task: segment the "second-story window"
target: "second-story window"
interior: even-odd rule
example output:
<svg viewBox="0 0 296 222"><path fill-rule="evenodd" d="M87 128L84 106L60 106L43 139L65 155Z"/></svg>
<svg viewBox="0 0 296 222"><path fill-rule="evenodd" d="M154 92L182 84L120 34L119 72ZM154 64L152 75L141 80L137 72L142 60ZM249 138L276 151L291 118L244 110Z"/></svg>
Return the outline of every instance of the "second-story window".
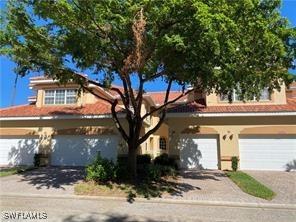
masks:
<svg viewBox="0 0 296 222"><path fill-rule="evenodd" d="M55 90L45 90L44 104L48 105L55 104L75 104L76 102L77 89L57 89Z"/></svg>
<svg viewBox="0 0 296 222"><path fill-rule="evenodd" d="M271 99L270 96L269 90L266 88L262 90L261 93L259 100L266 101Z"/></svg>
<svg viewBox="0 0 296 222"><path fill-rule="evenodd" d="M266 101L270 100L270 94L267 88L266 88L262 90L259 98L259 101ZM234 89L231 95L232 101L236 102L241 101L242 101L238 95L237 91L235 90ZM221 101L228 101L228 95L221 95L220 98ZM248 101L255 101L257 100L255 96L254 97L254 98Z"/></svg>

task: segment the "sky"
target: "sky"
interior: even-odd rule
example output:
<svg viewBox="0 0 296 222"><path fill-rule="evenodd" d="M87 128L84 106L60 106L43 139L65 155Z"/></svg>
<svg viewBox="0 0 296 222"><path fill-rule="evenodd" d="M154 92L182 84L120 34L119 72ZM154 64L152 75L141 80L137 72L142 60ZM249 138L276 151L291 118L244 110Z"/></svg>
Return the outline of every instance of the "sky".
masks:
<svg viewBox="0 0 296 222"><path fill-rule="evenodd" d="M14 73L15 64L6 57L0 56L0 108L8 107L12 105L16 105L27 104L29 96L34 95L33 91L29 89L29 76L24 77L17 80L16 90L14 90L14 84L16 76L15 71ZM288 19L294 28L296 25L296 0L282 0L281 14ZM160 81L156 81L147 85L146 86L146 90L153 91L158 91L163 90L166 85ZM5 8L6 0L0 0L0 8L1 10ZM173 90L179 90L179 86L174 86ZM296 73L296 69L291 72ZM115 82L115 84L119 84L119 82ZM15 91L15 96L13 95Z"/></svg>

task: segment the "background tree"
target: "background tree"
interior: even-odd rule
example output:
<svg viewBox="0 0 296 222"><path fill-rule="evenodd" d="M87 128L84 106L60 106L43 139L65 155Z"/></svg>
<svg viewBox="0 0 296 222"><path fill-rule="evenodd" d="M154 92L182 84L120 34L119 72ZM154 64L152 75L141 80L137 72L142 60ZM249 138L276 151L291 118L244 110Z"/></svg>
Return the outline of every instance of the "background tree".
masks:
<svg viewBox="0 0 296 222"><path fill-rule="evenodd" d="M88 87L89 82L101 87L107 88L118 93L120 99L111 100L97 96L111 104L112 116L121 135L128 145L129 155L129 165L134 176L136 175L136 153L140 144L159 128L165 118L168 105L190 92L185 90L186 83L208 93L214 91L220 94L231 93L232 89L237 89L242 99L246 100L256 95L258 99L262 88L278 89L282 83L288 81L287 69L290 67L295 56L295 30L289 28L287 20L281 17L279 11L280 4L279 0L162 0L58 0L21 0L9 2L2 21L1 38L1 53L10 57L17 65L16 72L23 77L32 71L41 72L62 82L75 81L85 90L92 92ZM162 105L141 117L141 109L145 83L158 79L161 76L167 83L166 95ZM144 135L139 135L145 118L155 113L159 113L160 118L158 124ZM124 104L128 129L124 130L122 120L118 119L116 110L119 100ZM171 102L169 98L169 94L173 83L177 83L184 87L182 94ZM89 70L98 75L98 81L89 80L76 73ZM114 78L121 79L124 92L111 85ZM132 78L137 78L137 88L135 89Z"/></svg>

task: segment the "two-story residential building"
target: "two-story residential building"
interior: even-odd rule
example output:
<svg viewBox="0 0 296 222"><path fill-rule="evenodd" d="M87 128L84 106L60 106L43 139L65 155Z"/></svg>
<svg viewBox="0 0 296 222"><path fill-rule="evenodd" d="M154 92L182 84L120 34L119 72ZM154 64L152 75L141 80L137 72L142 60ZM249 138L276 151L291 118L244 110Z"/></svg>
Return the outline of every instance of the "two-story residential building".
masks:
<svg viewBox="0 0 296 222"><path fill-rule="evenodd" d="M290 170L296 168L296 110L295 83L288 89L283 85L280 91L275 91L270 94L267 90L263 90L259 102L255 99L247 102L240 101L234 90L232 97L233 102L229 103L227 99L215 94L192 93L178 101L169 108L167 118L158 131L149 137L141 146L139 153L148 153L154 157L162 153L166 153L177 158L181 168L193 169L197 168L218 169L231 169L231 157L235 156L239 157L240 169L271 170ZM117 156L126 154L127 150L124 142L115 128L110 113L110 105L87 92L83 92L78 97L76 84L58 85L57 81L43 77L34 77L30 79L30 88L36 91L36 96L29 98L29 104L1 109L0 114L1 121L0 134L0 165L33 164L34 153L44 154L49 165L62 166L78 166L85 165L91 161L98 151L104 157L116 160ZM151 109L161 105L165 96L165 92L147 92L144 97L142 114ZM106 98L113 98L117 95L94 85L89 85L95 92ZM146 119L142 131L147 131L158 122L158 115ZM175 91L170 94L171 100L181 93ZM124 118L124 112L118 116Z"/></svg>

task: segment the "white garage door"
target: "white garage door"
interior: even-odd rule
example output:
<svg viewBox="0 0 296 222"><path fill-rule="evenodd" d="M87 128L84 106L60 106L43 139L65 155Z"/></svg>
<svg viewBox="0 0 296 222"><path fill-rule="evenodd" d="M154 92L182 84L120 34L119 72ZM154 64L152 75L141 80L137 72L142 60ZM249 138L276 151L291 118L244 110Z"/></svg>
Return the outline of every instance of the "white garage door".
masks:
<svg viewBox="0 0 296 222"><path fill-rule="evenodd" d="M291 170L290 167L293 167L293 163L296 159L296 138L279 137L275 138L265 137L249 137L247 138L240 138L239 142L240 154L240 168L250 170Z"/></svg>
<svg viewBox="0 0 296 222"><path fill-rule="evenodd" d="M180 155L180 167L187 169L218 169L218 160L217 137L199 137L195 135L182 135L179 143Z"/></svg>
<svg viewBox="0 0 296 222"><path fill-rule="evenodd" d="M58 166L83 166L89 164L96 156L99 151L102 157L110 159L116 162L117 155L117 151L118 137L110 135L102 136L87 136L77 135L75 136L56 136L53 140L53 144L51 158L51 164Z"/></svg>
<svg viewBox="0 0 296 222"><path fill-rule="evenodd" d="M6 137L0 139L0 165L2 166L13 165L33 165L34 161L34 154L38 152L38 140L37 138L27 137L20 138L10 137L4 138Z"/></svg>

